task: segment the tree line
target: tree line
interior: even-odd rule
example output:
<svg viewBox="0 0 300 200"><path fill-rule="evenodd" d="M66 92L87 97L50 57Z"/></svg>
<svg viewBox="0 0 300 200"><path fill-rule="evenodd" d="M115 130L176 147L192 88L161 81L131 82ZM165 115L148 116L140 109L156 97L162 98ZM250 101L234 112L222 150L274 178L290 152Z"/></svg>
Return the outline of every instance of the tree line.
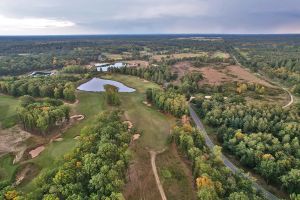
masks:
<svg viewBox="0 0 300 200"><path fill-rule="evenodd" d="M19 96L28 95L35 97L47 97L60 99L64 99L72 102L76 100L75 93L75 87L73 82L80 80L78 77L70 76L52 76L50 77L32 77L34 78L26 77L16 77L4 78L0 79L0 93L2 93L17 97Z"/></svg>
<svg viewBox="0 0 300 200"><path fill-rule="evenodd" d="M180 117L186 114L188 114L188 104L184 95L179 94L173 90L169 90L163 91L155 89L147 89L146 93L147 101L152 103L158 108L163 111L171 114L177 117Z"/></svg>
<svg viewBox="0 0 300 200"><path fill-rule="evenodd" d="M70 108L64 105L62 101L54 99L47 98L43 100L36 100L32 97L27 95L20 98L21 102L21 107L18 108L17 113L20 120L25 130L37 131L45 136L50 129L53 128L59 124L63 124L64 122L69 120Z"/></svg>
<svg viewBox="0 0 300 200"><path fill-rule="evenodd" d="M136 68L132 67L114 68L109 68L109 72L118 73L129 75L137 76L138 77L154 82L161 85L172 80L176 79L176 78L166 66L152 66L154 67L146 68Z"/></svg>

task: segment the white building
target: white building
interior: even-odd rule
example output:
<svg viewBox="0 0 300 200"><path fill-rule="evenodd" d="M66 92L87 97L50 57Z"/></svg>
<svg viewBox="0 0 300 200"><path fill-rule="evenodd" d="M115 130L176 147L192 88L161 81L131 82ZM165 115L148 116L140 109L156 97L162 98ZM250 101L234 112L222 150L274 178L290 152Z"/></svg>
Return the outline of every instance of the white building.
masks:
<svg viewBox="0 0 300 200"><path fill-rule="evenodd" d="M97 63L94 65L99 73L101 71L103 72L107 72L108 70L108 68L121 68L126 66L126 64L121 62L118 62L113 64L107 63Z"/></svg>

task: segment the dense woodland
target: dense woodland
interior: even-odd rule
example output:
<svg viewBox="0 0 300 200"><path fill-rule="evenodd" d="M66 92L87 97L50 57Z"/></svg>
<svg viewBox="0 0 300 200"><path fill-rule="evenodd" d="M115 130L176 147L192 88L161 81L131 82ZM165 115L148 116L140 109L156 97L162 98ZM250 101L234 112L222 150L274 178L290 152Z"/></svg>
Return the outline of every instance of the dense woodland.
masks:
<svg viewBox="0 0 300 200"><path fill-rule="evenodd" d="M177 117L180 117L186 114L188 114L188 104L184 95L179 94L173 90L163 91L158 90L154 89L149 89L146 91L147 101L151 103L152 103L158 108L163 111L171 114Z"/></svg>
<svg viewBox="0 0 300 200"><path fill-rule="evenodd" d="M28 95L35 97L47 97L60 99L64 99L71 102L75 100L75 87L73 83L79 80L79 78L75 76L51 76L49 77L8 77L0 79L0 93L2 93L17 97L19 96Z"/></svg>
<svg viewBox="0 0 300 200"><path fill-rule="evenodd" d="M197 189L197 199L202 200L215 200L222 199L235 200L239 199L244 200L258 200L263 199L252 187L251 182L240 175L233 174L227 167L225 167L221 158L221 151L220 147L216 147L212 152L207 148L202 134L196 129L187 124L180 126L176 126L173 131L172 137L184 155L188 157L192 164L194 178Z"/></svg>
<svg viewBox="0 0 300 200"><path fill-rule="evenodd" d="M176 75L175 77L171 72L168 67L164 66L156 66L158 67L144 68L131 68L127 67L121 68L109 68L109 72L125 74L130 75L137 76L156 83L162 85L165 83L170 81L176 79Z"/></svg>
<svg viewBox="0 0 300 200"><path fill-rule="evenodd" d="M16 191L13 187L8 186L3 188L0 195L0 199L36 200L34 199L53 200L63 199L72 200L76 199L81 200L85 199L104 200L124 200L123 196L121 192L125 179L125 173L129 163L128 145L130 141L131 135L126 124L122 123L119 111L103 112L98 117L95 125L87 127L81 130L81 134L79 143L75 149L70 153L64 156L63 160L60 160L57 166L54 170L43 172L38 179L37 184L39 189L26 195Z"/></svg>
<svg viewBox="0 0 300 200"><path fill-rule="evenodd" d="M64 105L61 100L51 99L47 98L43 100L36 100L30 96L21 96L21 107L17 111L20 120L25 130L32 131L37 131L42 134L45 135L49 129L62 124L69 120L69 116L70 108Z"/></svg>
<svg viewBox="0 0 300 200"><path fill-rule="evenodd" d="M197 99L194 101L198 114L205 119L206 123L212 127L217 128L217 137L224 147L238 158L242 164L253 169L264 177L268 182L281 185L290 193L300 193L300 144L299 146L300 131L299 118L296 113L289 110L283 110L280 106L275 106L264 105L260 106L256 105L247 105L233 101L230 99L224 100L224 98L216 97L211 100Z"/></svg>

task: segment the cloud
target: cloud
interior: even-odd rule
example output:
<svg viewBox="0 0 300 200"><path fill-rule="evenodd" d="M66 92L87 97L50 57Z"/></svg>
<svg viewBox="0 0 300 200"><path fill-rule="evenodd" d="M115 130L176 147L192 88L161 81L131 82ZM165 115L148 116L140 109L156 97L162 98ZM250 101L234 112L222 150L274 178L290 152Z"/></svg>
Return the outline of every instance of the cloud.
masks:
<svg viewBox="0 0 300 200"><path fill-rule="evenodd" d="M300 18L300 0L191 0L94 0L74 0L70 1L54 0L0 0L0 12L2 16L0 19L0 26L10 26L10 31L0 28L0 34L6 33L30 34L30 32L37 34L88 34L103 33L107 34L112 33L116 34L133 33L278 33L299 32ZM9 25L14 23L14 27Z"/></svg>
<svg viewBox="0 0 300 200"><path fill-rule="evenodd" d="M76 24L70 21L64 20L51 19L41 18L13 18L7 17L0 15L0 26L2 29L6 29L17 28L15 27L22 29L39 29L54 28L58 28L71 27L76 25Z"/></svg>

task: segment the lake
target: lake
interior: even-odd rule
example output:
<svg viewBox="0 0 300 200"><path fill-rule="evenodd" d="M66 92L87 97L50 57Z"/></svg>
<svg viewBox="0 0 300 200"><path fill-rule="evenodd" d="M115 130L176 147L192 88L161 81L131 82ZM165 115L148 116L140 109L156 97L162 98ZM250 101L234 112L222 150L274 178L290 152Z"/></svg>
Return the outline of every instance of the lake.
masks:
<svg viewBox="0 0 300 200"><path fill-rule="evenodd" d="M102 79L98 78L94 78L89 81L79 86L77 89L82 91L97 92L104 92L105 90L104 86L107 85L112 85L119 88L119 92L132 92L136 91L135 89L128 87L125 85L123 83L111 80Z"/></svg>

